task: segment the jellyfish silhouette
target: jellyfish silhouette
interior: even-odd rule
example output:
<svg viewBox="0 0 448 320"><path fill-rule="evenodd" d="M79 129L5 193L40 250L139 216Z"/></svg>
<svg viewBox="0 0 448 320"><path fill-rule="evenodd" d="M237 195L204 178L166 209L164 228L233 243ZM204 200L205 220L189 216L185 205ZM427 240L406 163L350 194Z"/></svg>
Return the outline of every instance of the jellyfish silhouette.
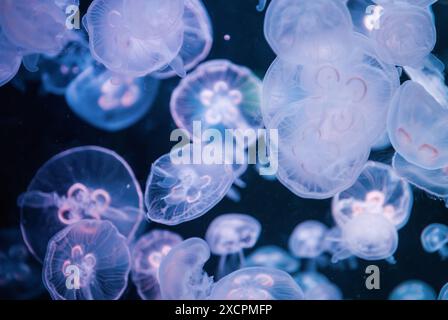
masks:
<svg viewBox="0 0 448 320"><path fill-rule="evenodd" d="M290 256L290 254L283 249L277 246L273 245L269 245L267 246L259 247L248 256L244 265L244 267L261 267L272 268L282 270L290 274L296 272L299 268L300 264L297 260Z"/></svg>
<svg viewBox="0 0 448 320"><path fill-rule="evenodd" d="M442 259L446 259L448 256L448 226L441 224L437 223L433 223L425 227L421 235L421 242L423 247L425 251L430 253L437 252L439 253Z"/></svg>
<svg viewBox="0 0 448 320"><path fill-rule="evenodd" d="M433 288L426 283L422 281L418 280L408 280L403 282L393 289L389 296L389 300L436 300L436 294Z"/></svg>

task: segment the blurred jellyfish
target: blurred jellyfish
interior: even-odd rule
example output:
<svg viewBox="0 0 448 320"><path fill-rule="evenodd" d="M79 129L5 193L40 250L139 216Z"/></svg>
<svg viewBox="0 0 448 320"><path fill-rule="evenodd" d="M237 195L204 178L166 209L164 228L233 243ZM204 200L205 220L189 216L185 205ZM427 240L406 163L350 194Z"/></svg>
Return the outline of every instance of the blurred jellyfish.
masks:
<svg viewBox="0 0 448 320"><path fill-rule="evenodd" d="M392 144L396 151L407 161L422 168L431 170L443 168L448 166L448 110L440 105L422 86L415 82L411 81L406 81L397 92L391 104L387 123L389 136Z"/></svg>
<svg viewBox="0 0 448 320"><path fill-rule="evenodd" d="M442 259L446 259L448 256L448 226L441 224L437 223L433 223L425 227L426 228L422 231L421 238L421 242L423 247L425 251L431 253L438 252L442 258Z"/></svg>
<svg viewBox="0 0 448 320"><path fill-rule="evenodd" d="M173 247L182 242L182 238L178 234L165 230L152 230L152 231L142 236L137 242L133 248L132 253L132 282L136 285L139 296L144 300L156 300L161 299L160 288L158 278L158 273L161 262L171 249Z"/></svg>
<svg viewBox="0 0 448 320"><path fill-rule="evenodd" d="M206 9L201 0L185 0L185 10L183 16L184 29L183 42L179 55L183 62L185 71L188 71L192 69L199 63L207 57L212 47L213 39L212 25ZM162 80L176 75L176 72L169 66L151 75Z"/></svg>
<svg viewBox="0 0 448 320"><path fill-rule="evenodd" d="M259 237L261 230L261 225L257 219L245 214L223 214L214 219L210 224L207 230L205 238L210 247L212 253L220 256L220 260L217 273L219 278L241 267L245 263L243 250L254 247ZM232 255L236 255L239 257L237 264L232 266L227 260L231 258Z"/></svg>
<svg viewBox="0 0 448 320"><path fill-rule="evenodd" d="M262 267L278 269L290 273L295 273L299 268L299 262L295 259L290 256L288 252L279 247L273 245L269 245L258 248L248 256L245 263L245 267Z"/></svg>
<svg viewBox="0 0 448 320"><path fill-rule="evenodd" d="M289 240L288 244L290 252L297 258L316 258L322 254L325 249L324 244L324 240L328 229L325 225L318 221L312 220L308 220L297 225L291 234Z"/></svg>
<svg viewBox="0 0 448 320"><path fill-rule="evenodd" d="M393 289L389 296L389 300L436 300L436 294L433 288L426 283L422 281L418 280L410 280L403 282L399 285Z"/></svg>
<svg viewBox="0 0 448 320"><path fill-rule="evenodd" d="M413 196L412 191L407 181L399 176L392 167L378 162L369 161L365 166L361 174L356 181L350 188L335 195L332 202L332 211L334 219L338 225L343 225L349 220L359 215L366 214L377 214L382 215L386 218L399 229L403 227L407 222L411 213L413 201Z"/></svg>
<svg viewBox="0 0 448 320"><path fill-rule="evenodd" d="M193 164L193 160L187 163L177 162L179 159L175 160L172 153L163 156L151 165L151 172L146 183L145 198L148 219L160 223L168 225L175 225L198 218L207 212L225 197L231 186L234 181L234 174L230 165L205 164ZM184 154L191 154L193 148L190 144L179 150Z"/></svg>
<svg viewBox="0 0 448 320"><path fill-rule="evenodd" d="M130 254L126 240L110 221L83 220L69 226L59 232L49 241L44 263L43 278L45 286L54 300L115 300L119 299L127 287L129 273L131 267Z"/></svg>
<svg viewBox="0 0 448 320"><path fill-rule="evenodd" d="M295 276L294 279L299 285L303 289L306 300L342 300L342 294L339 288L334 284L327 279L324 275L317 272L302 272Z"/></svg>
<svg viewBox="0 0 448 320"><path fill-rule="evenodd" d="M101 67L93 66L87 69L83 72L68 86L66 94L66 100L71 109L81 118L92 125L98 128L109 131L115 131L124 129L132 125L143 117L148 111L152 105L157 95L159 85L159 81L151 77L141 78L134 78L113 76L111 72Z"/></svg>
<svg viewBox="0 0 448 320"><path fill-rule="evenodd" d="M439 300L448 300L448 283L446 283L442 288L439 294L438 299Z"/></svg>
<svg viewBox="0 0 448 320"><path fill-rule="evenodd" d="M225 137L225 129L238 129L242 130L263 128L262 119L260 110L261 88L261 82L249 69L234 64L227 60L213 60L202 64L185 78L180 83L171 96L170 107L171 113L178 127L187 130L192 138L201 138L202 130L198 133L194 128L194 122L200 121L203 130L210 129L218 129ZM253 144L258 136L254 135L248 137L248 144Z"/></svg>
<svg viewBox="0 0 448 320"><path fill-rule="evenodd" d="M332 256L336 254L345 250L344 243L341 241L342 237L342 230L337 226L333 226L327 233L324 240L324 244L325 252ZM356 270L359 264L356 256L349 256L347 259L335 261L337 260L330 261L333 263L330 266L330 267L341 270ZM315 269L313 265L310 266L313 267L308 269L311 271L315 271L316 267ZM323 260L324 263L327 264L327 260Z"/></svg>
<svg viewBox="0 0 448 320"><path fill-rule="evenodd" d="M160 284L161 295L164 300L196 300L208 298L213 282L213 277L209 277L203 269L203 267L210 257L210 250L206 242L199 238L190 238L173 247L165 258L161 262L158 275Z"/></svg>
<svg viewBox="0 0 448 320"><path fill-rule="evenodd" d="M2 31L0 26L0 87L4 85L14 78L18 71L20 67L22 60L22 56L19 49L10 42L5 36Z"/></svg>
<svg viewBox="0 0 448 320"><path fill-rule="evenodd" d="M303 300L304 296L303 291L289 274L283 271L275 269L262 267L252 267L238 270L228 275L217 282L213 287L210 297L213 300Z"/></svg>
<svg viewBox="0 0 448 320"><path fill-rule="evenodd" d="M67 150L53 157L40 168L29 185L27 191L19 197L18 204L21 208L21 228L25 242L32 253L39 261L43 260L49 239L55 234L67 226L84 219L109 220L117 227L118 231L131 241L143 218L141 190L132 170L122 157L110 150L94 146L87 146Z"/></svg>

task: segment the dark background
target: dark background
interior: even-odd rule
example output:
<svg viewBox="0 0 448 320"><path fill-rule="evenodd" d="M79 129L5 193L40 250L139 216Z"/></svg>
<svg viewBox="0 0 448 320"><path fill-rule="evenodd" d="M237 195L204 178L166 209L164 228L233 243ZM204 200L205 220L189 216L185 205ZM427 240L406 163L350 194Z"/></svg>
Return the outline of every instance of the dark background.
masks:
<svg viewBox="0 0 448 320"><path fill-rule="evenodd" d="M179 82L177 78L163 81L156 101L150 112L139 122L130 128L116 133L109 133L95 129L81 120L68 108L63 97L42 94L40 82L31 80L34 76L21 69L18 77L27 79L24 91L10 84L0 88L0 228L19 227L19 211L16 205L17 196L26 190L28 184L39 167L52 156L69 148L86 145L97 145L112 149L124 157L132 167L143 189L152 162L170 150L169 134L175 127L169 112L170 94ZM448 224L448 210L441 201L432 200L419 190L414 190L415 203L409 223L399 232L400 242L396 256L397 264L391 266L385 262L377 262L381 270L381 290L368 291L365 287L365 267L371 263L360 260L358 270L338 270L331 266L320 270L340 287L346 299L385 299L395 286L408 279L419 279L429 283L437 293L448 280L448 261L442 261L438 255L425 253L420 243L420 233L426 225L437 222ZM262 224L263 230L257 245L275 244L287 248L287 240L296 224L309 219L318 219L331 226L330 200L306 200L297 197L279 183L264 181L251 166L243 178L249 185L242 193L242 200L239 204L225 199L203 217L169 229L179 233L185 238L196 236L203 237L208 225L217 215L233 212L247 213L256 217ZM214 27L214 45L208 59L228 59L235 63L247 66L262 78L275 56L265 41L263 34L264 13L255 11L258 0L204 0ZM448 6L439 3L434 6L439 39L435 52L441 58L448 57ZM372 155L372 159L390 162L393 149ZM217 258L213 260L206 266L213 275ZM135 298L135 291L131 284L126 297ZM90 1L81 0L83 15ZM148 228L167 228L153 223ZM230 41L223 40L226 33L232 37Z"/></svg>

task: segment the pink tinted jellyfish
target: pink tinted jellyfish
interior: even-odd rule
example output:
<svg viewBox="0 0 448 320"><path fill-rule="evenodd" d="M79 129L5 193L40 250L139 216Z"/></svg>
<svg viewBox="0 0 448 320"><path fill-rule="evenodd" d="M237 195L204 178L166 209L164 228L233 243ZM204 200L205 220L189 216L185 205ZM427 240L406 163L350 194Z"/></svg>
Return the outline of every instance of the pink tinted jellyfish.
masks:
<svg viewBox="0 0 448 320"><path fill-rule="evenodd" d="M162 298L168 300L193 300L204 299L208 297L213 284L213 278L208 276L203 267L210 257L210 250L206 242L199 238L190 238L173 247L165 258L161 262L158 275L159 279Z"/></svg>
<svg viewBox="0 0 448 320"><path fill-rule="evenodd" d="M423 247L425 251L431 253L438 252L443 260L448 258L448 226L443 224L435 223L428 225L422 232L421 237L421 242Z"/></svg>
<svg viewBox="0 0 448 320"><path fill-rule="evenodd" d="M332 201L332 210L333 216L338 225L343 225L349 220L359 215L366 214L379 214L385 217L399 229L403 227L407 222L411 213L413 201L413 196L412 191L407 181L399 176L392 167L378 162L369 161L365 166L361 174L353 185L349 188L335 195Z"/></svg>
<svg viewBox="0 0 448 320"><path fill-rule="evenodd" d="M53 157L40 168L29 185L27 191L19 197L18 204L21 208L21 228L24 239L29 249L39 261L43 260L47 244L50 238L65 227L84 219L109 220L117 227L118 231L131 241L143 218L142 195L140 187L131 169L122 157L110 150L94 146L86 146L67 150Z"/></svg>
<svg viewBox="0 0 448 320"><path fill-rule="evenodd" d="M17 73L20 67L22 60L22 56L19 49L10 42L5 36L2 31L0 26L0 87L4 85L10 81Z"/></svg>
<svg viewBox="0 0 448 320"><path fill-rule="evenodd" d="M304 296L303 291L288 273L276 269L260 267L252 267L238 270L228 275L217 282L214 286L209 298L213 300L303 300Z"/></svg>
<svg viewBox="0 0 448 320"><path fill-rule="evenodd" d="M120 298L127 286L129 273L131 268L130 253L127 245L127 241L109 221L83 220L69 226L59 232L49 241L44 263L43 278L45 286L54 300L116 300Z"/></svg>
<svg viewBox="0 0 448 320"><path fill-rule="evenodd" d="M254 247L259 237L261 230L261 224L254 218L245 214L225 214L219 216L212 221L207 230L205 238L210 247L212 253L220 256L220 259L218 269L218 278L220 278L232 271L241 267L245 263L244 258L243 250ZM230 261L233 255L237 255L238 261L235 266L232 266Z"/></svg>
<svg viewBox="0 0 448 320"><path fill-rule="evenodd" d="M134 246L132 250L132 282L136 285L139 296L144 300L157 300L161 298L160 288L158 278L158 273L161 262L174 246L182 242L182 237L175 233L165 230L152 230L140 238Z"/></svg>
<svg viewBox="0 0 448 320"><path fill-rule="evenodd" d="M171 96L170 107L171 113L177 126L188 131L190 138L201 138L202 130L211 129L218 129L224 137L224 129L258 129L263 126L260 112L261 82L249 69L234 64L227 60L213 60L204 63L182 80ZM202 128L201 132L194 130L195 121L200 123ZM258 138L254 135L248 139L248 144L251 144Z"/></svg>
<svg viewBox="0 0 448 320"><path fill-rule="evenodd" d="M151 77L139 78L132 78L124 76L115 76L109 71L101 67L91 66L83 72L68 86L65 97L68 104L73 111L81 118L92 125L98 128L109 131L116 131L124 129L132 125L143 117L148 111L152 105L157 95L159 86L159 81Z"/></svg>
<svg viewBox="0 0 448 320"><path fill-rule="evenodd" d="M309 258L311 259L319 257L325 250L324 242L328 229L324 224L318 221L312 220L308 220L297 225L291 234L288 244L290 252L297 258Z"/></svg>

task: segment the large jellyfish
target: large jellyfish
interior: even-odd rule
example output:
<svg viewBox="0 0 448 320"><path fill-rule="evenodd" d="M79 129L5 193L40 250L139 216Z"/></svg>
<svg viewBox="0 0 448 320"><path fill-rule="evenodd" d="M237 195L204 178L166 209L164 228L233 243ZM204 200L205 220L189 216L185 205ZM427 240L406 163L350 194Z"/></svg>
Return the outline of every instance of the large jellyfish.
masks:
<svg viewBox="0 0 448 320"><path fill-rule="evenodd" d="M152 105L157 95L159 85L159 81L151 77L137 78L131 78L124 76L113 76L111 72L101 67L95 66L91 66L79 75L69 86L66 93L66 100L71 109L80 117L92 125L98 128L109 131L115 131L127 128L142 118L148 111Z"/></svg>
<svg viewBox="0 0 448 320"><path fill-rule="evenodd" d="M22 60L22 55L19 49L10 42L4 35L0 25L0 87L4 85L10 81L17 73L20 67Z"/></svg>
<svg viewBox="0 0 448 320"><path fill-rule="evenodd" d="M322 254L325 250L324 241L326 234L328 230L327 226L318 221L312 220L308 220L297 225L291 234L288 243L290 252L297 258L316 258Z"/></svg>
<svg viewBox="0 0 448 320"><path fill-rule="evenodd" d="M311 271L309 272L303 272L296 275L294 279L299 285L303 289L306 300L342 300L342 294L339 288L334 284L326 277L318 272Z"/></svg>
<svg viewBox="0 0 448 320"><path fill-rule="evenodd" d="M396 287L392 291L389 296L389 300L436 300L436 293L433 288L426 283L422 281L418 280L409 280L400 284Z"/></svg>
<svg viewBox="0 0 448 320"><path fill-rule="evenodd" d="M413 201L412 191L407 181L399 176L391 166L377 162L369 161L365 166L363 171L354 184L350 188L335 195L332 204L332 211L335 221L340 225L342 225L354 217L363 214L378 214L383 215L393 223L398 229L404 226L407 222L411 213Z"/></svg>
<svg viewBox="0 0 448 320"><path fill-rule="evenodd" d="M396 93L390 107L387 124L389 136L392 144L396 151L407 161L423 168L431 170L443 168L448 166L448 109L440 105L422 86L415 82L411 81L406 81Z"/></svg>
<svg viewBox="0 0 448 320"><path fill-rule="evenodd" d="M29 185L27 192L21 195L18 200L18 204L21 208L21 227L24 239L29 249L38 260L42 261L50 238L65 227L84 219L110 220L120 232L131 241L143 218L142 195L139 185L131 169L124 159L114 152L100 147L92 146L86 146L67 150L53 157L40 168Z"/></svg>
<svg viewBox="0 0 448 320"><path fill-rule="evenodd" d="M206 242L199 238L190 238L175 246L161 262L158 275L159 279L162 299L171 300L183 300L204 299L208 297L213 284L213 278L208 276L203 267L210 257L210 250Z"/></svg>
<svg viewBox="0 0 448 320"><path fill-rule="evenodd" d="M69 226L56 234L49 242L44 262L43 278L45 286L54 300L116 300L122 295L127 286L129 273L131 268L130 254L126 240L118 231L113 224L108 221L88 220L83 220Z"/></svg>
<svg viewBox="0 0 448 320"><path fill-rule="evenodd" d="M154 162L151 167L151 172L146 183L145 198L145 202L147 210L147 216L150 220L168 225L175 225L198 218L207 212L225 197L231 186L234 181L234 176L232 166L228 165L206 164L193 164L194 161L186 163L177 162L173 157L173 152L163 156ZM192 145L188 145L180 150L185 154L193 149Z"/></svg>
<svg viewBox="0 0 448 320"><path fill-rule="evenodd" d="M446 283L442 288L439 294L438 299L439 300L448 300L448 283Z"/></svg>
<svg viewBox="0 0 448 320"><path fill-rule="evenodd" d="M182 242L182 238L178 234L165 230L152 230L152 231L142 236L135 245L132 250L132 282L136 285L139 296L144 300L157 300L161 298L160 288L158 278L158 273L161 262L174 246Z"/></svg>
<svg viewBox="0 0 448 320"><path fill-rule="evenodd" d="M265 36L269 44L277 55L281 58L290 62L303 64L308 63L323 62L334 61L345 57L349 51L353 26L349 12L344 1L340 0L333 1L321 0L305 0L301 1L287 0L272 0L265 15L264 31Z"/></svg>
<svg viewBox="0 0 448 320"><path fill-rule="evenodd" d="M273 245L269 245L267 246L259 247L246 258L245 267L255 267L255 266L271 268L282 270L291 274L297 271L300 265L298 261L292 257L291 257L289 253L283 249L277 246Z"/></svg>
<svg viewBox="0 0 448 320"><path fill-rule="evenodd" d="M228 275L217 282L213 287L210 297L213 300L303 300L304 296L303 291L289 274L283 271L276 269L260 267L252 267L238 270Z"/></svg>
<svg viewBox="0 0 448 320"><path fill-rule="evenodd" d="M425 227L421 235L421 242L423 247L425 251L431 253L438 252L443 259L448 258L448 226L441 224L437 223L433 223Z"/></svg>
<svg viewBox="0 0 448 320"><path fill-rule="evenodd" d="M211 222L207 230L205 238L210 247L212 253L220 256L220 260L218 270L218 279L225 275L232 271L232 267L237 269L243 265L244 265L244 257L243 250L254 247L259 237L261 230L261 224L254 218L245 214L225 214L219 216ZM238 255L239 260L236 266L228 266L230 260L232 255Z"/></svg>
<svg viewBox="0 0 448 320"><path fill-rule="evenodd" d="M249 69L234 64L227 60L213 60L202 64L193 72L183 79L172 94L170 104L171 113L177 126L187 130L191 137L201 138L202 130L211 129L217 129L225 136L225 129L258 129L263 126L260 108L261 98L261 82ZM194 122L200 122L203 129L199 132L194 130ZM249 145L255 141L256 135L249 137Z"/></svg>

